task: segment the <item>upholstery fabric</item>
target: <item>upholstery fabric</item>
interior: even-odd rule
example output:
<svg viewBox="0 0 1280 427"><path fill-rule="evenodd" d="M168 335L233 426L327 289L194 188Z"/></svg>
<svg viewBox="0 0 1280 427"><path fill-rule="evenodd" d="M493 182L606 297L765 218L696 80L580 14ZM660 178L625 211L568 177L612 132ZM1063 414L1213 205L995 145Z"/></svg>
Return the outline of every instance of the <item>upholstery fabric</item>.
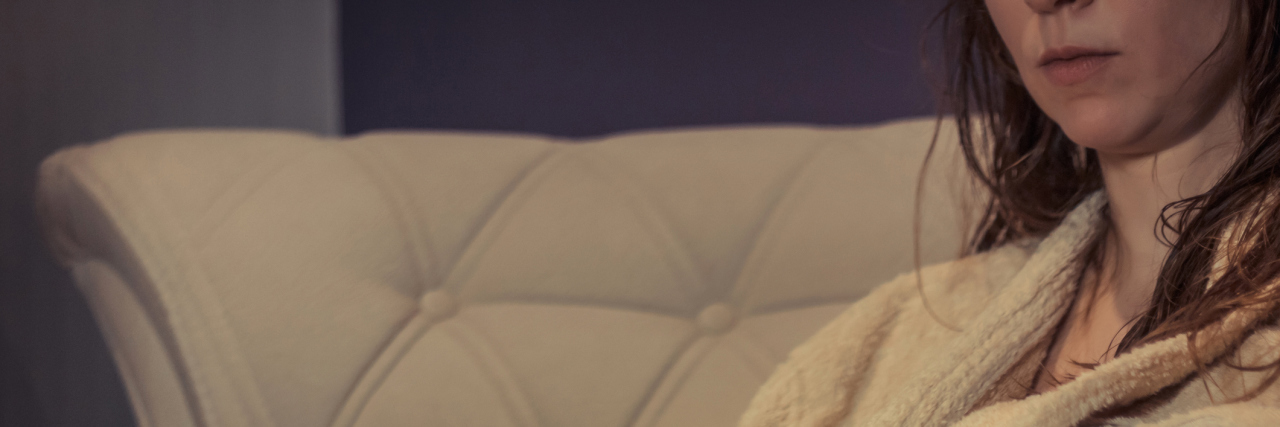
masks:
<svg viewBox="0 0 1280 427"><path fill-rule="evenodd" d="M120 369L141 426L733 426L758 388L791 349L876 285L913 268L912 222L917 173L935 127L932 119L922 119L861 128L774 126L648 131L570 142L532 135L453 132L380 132L340 140L280 131L181 130L137 133L58 152L42 165L37 205L51 246L87 297ZM922 211L921 262L949 260L960 248L952 185L963 181L949 155L930 173Z"/></svg>

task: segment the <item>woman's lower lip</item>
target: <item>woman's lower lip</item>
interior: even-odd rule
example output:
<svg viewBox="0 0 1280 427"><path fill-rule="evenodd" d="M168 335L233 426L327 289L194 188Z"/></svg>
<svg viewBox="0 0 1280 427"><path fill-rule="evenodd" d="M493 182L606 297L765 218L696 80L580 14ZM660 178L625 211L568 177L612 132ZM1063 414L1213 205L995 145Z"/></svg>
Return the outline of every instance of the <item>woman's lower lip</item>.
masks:
<svg viewBox="0 0 1280 427"><path fill-rule="evenodd" d="M1053 84L1061 86L1068 86L1080 83L1088 79L1098 72L1114 55L1109 53L1104 55L1088 55L1066 60L1054 61L1041 67L1047 77Z"/></svg>

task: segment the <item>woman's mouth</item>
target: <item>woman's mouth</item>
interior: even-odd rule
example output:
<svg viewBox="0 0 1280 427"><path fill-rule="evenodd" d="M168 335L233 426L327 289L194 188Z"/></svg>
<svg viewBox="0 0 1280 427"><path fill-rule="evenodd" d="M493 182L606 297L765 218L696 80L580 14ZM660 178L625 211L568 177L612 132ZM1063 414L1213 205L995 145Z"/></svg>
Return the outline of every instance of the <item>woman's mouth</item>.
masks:
<svg viewBox="0 0 1280 427"><path fill-rule="evenodd" d="M1051 83L1061 86L1068 86L1080 83L1087 80L1099 71L1113 57L1119 54L1118 52L1071 46L1048 49L1040 58L1039 65Z"/></svg>

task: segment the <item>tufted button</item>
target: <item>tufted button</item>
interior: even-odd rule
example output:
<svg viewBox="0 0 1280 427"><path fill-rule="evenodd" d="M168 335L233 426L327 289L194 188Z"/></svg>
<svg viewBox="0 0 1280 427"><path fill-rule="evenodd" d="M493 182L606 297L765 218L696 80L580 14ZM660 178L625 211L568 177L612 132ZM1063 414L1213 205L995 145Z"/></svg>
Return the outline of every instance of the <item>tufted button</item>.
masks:
<svg viewBox="0 0 1280 427"><path fill-rule="evenodd" d="M709 306L702 310L698 315L696 321L697 325L705 334L712 335L717 335L725 333L733 327L736 321L736 315L733 309L729 305L722 303L718 303Z"/></svg>
<svg viewBox="0 0 1280 427"><path fill-rule="evenodd" d="M423 315L431 322L438 322L453 316L457 311L457 304L455 300L447 291L441 290L433 290L423 296L420 303Z"/></svg>

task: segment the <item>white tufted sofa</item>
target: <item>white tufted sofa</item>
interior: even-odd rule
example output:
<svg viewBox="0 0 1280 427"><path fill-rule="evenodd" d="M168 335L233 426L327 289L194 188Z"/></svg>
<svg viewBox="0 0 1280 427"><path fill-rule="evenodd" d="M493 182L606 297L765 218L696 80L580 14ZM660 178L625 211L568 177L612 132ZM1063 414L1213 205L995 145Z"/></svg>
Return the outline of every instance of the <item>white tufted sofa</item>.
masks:
<svg viewBox="0 0 1280 427"><path fill-rule="evenodd" d="M911 268L912 203L919 164L933 129L933 120L915 120L864 128L754 127L638 132L580 143L527 135L448 132L390 132L340 139L273 131L164 131L137 133L59 152L44 163L37 195L49 242L87 297L119 368L142 426L732 426L754 392L790 349L875 285ZM930 191L924 213L923 258L928 263L954 256L959 246L953 207L943 191ZM941 184L955 175L932 173Z"/></svg>

